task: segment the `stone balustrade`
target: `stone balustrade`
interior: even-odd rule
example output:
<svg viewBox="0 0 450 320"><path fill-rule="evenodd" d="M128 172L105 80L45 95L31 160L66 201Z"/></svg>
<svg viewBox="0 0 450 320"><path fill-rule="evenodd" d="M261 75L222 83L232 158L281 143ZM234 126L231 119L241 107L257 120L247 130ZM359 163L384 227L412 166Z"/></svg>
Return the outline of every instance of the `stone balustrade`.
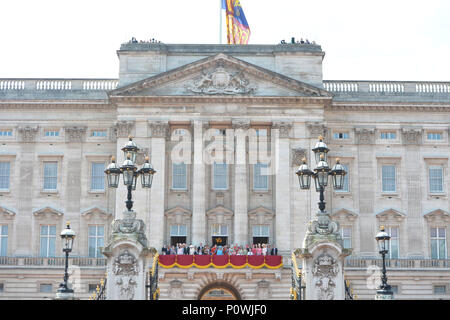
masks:
<svg viewBox="0 0 450 320"><path fill-rule="evenodd" d="M450 270L450 259L386 259L386 268L411 269L416 269L449 268ZM374 259L366 258L368 259L358 258L347 258L345 261L345 268L358 269L366 269L372 266L382 267L382 259Z"/></svg>
<svg viewBox="0 0 450 320"><path fill-rule="evenodd" d="M335 93L379 93L402 94L425 94L429 93L434 94L445 94L450 95L450 82L425 82L403 81L348 81L328 80L324 80L323 85L325 90Z"/></svg>
<svg viewBox="0 0 450 320"><path fill-rule="evenodd" d="M42 266L45 267L65 267L65 257L4 257L0 257L0 268L3 267L19 266L30 267ZM69 265L77 266L82 267L93 267L106 268L106 258L75 257L69 257Z"/></svg>
<svg viewBox="0 0 450 320"><path fill-rule="evenodd" d="M19 91L23 90L40 91L70 91L74 90L91 91L107 91L116 89L118 85L118 79L0 79L0 91Z"/></svg>

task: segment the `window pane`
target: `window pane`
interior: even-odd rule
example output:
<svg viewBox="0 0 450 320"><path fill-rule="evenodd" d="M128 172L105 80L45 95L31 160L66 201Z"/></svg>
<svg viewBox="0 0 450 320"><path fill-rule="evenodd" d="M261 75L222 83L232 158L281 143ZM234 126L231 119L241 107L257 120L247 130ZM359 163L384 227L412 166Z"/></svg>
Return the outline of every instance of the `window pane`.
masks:
<svg viewBox="0 0 450 320"><path fill-rule="evenodd" d="M350 249L351 247L351 239L343 239L343 247L346 249Z"/></svg>
<svg viewBox="0 0 450 320"><path fill-rule="evenodd" d="M186 164L184 163L178 163L180 164L174 163L173 162L172 186L173 189L186 189L187 187L187 175Z"/></svg>
<svg viewBox="0 0 450 320"><path fill-rule="evenodd" d="M44 165L44 189L49 190L56 190L57 188L57 162L45 162Z"/></svg>
<svg viewBox="0 0 450 320"><path fill-rule="evenodd" d="M40 244L40 256L42 257L46 257L47 255L47 242L48 238L46 237L42 237L41 235Z"/></svg>
<svg viewBox="0 0 450 320"><path fill-rule="evenodd" d="M10 187L10 163L8 162L0 162L0 189L9 189Z"/></svg>
<svg viewBox="0 0 450 320"><path fill-rule="evenodd" d="M55 236L56 234L56 226L49 226L49 235L51 235Z"/></svg>
<svg viewBox="0 0 450 320"><path fill-rule="evenodd" d="M267 169L268 165L266 164L258 163L254 165L254 189L258 189L267 190L268 188L268 180Z"/></svg>
<svg viewBox="0 0 450 320"><path fill-rule="evenodd" d="M103 163L92 163L91 170L91 190L104 190L105 188L105 174L104 172L105 168L105 164Z"/></svg>
<svg viewBox="0 0 450 320"><path fill-rule="evenodd" d="M391 258L398 258L399 256L398 247L399 249L399 241L397 240L391 240L390 243L391 246L390 255Z"/></svg>
<svg viewBox="0 0 450 320"><path fill-rule="evenodd" d="M226 225L222 225L221 228L221 235L227 235L228 233L227 231L228 229Z"/></svg>
<svg viewBox="0 0 450 320"><path fill-rule="evenodd" d="M225 163L214 163L214 179L213 188L216 189L226 189L227 187L227 164Z"/></svg>
<svg viewBox="0 0 450 320"><path fill-rule="evenodd" d="M431 258L434 259L438 259L438 255L437 240L433 239L431 241Z"/></svg>
<svg viewBox="0 0 450 320"><path fill-rule="evenodd" d="M396 191L395 170L395 166L382 166L382 191L385 192L394 192Z"/></svg>
<svg viewBox="0 0 450 320"><path fill-rule="evenodd" d="M431 232L431 237L437 237L437 228L431 228L430 234Z"/></svg>
<svg viewBox="0 0 450 320"><path fill-rule="evenodd" d="M429 182L430 192L443 192L443 168L439 166L433 166L429 168Z"/></svg>
<svg viewBox="0 0 450 320"><path fill-rule="evenodd" d="M445 240L439 240L439 259L445 259L446 257L446 253L445 246L446 248L445 241Z"/></svg>
<svg viewBox="0 0 450 320"><path fill-rule="evenodd" d="M438 234L440 238L445 238L446 236L445 228L438 228Z"/></svg>
<svg viewBox="0 0 450 320"><path fill-rule="evenodd" d="M180 232L179 230L179 235L184 236L188 235L187 234L186 225L180 225L179 228Z"/></svg>
<svg viewBox="0 0 450 320"><path fill-rule="evenodd" d="M1 231L0 231L2 236L4 236L8 235L8 226L6 225L2 225L1 227Z"/></svg>
<svg viewBox="0 0 450 320"><path fill-rule="evenodd" d="M172 225L170 228L170 235L172 236L176 236L178 234L178 230L177 225Z"/></svg>
<svg viewBox="0 0 450 320"><path fill-rule="evenodd" d="M55 237L50 237L48 241L49 241L49 245L48 254L49 257L54 257L55 255L55 239L56 241Z"/></svg>

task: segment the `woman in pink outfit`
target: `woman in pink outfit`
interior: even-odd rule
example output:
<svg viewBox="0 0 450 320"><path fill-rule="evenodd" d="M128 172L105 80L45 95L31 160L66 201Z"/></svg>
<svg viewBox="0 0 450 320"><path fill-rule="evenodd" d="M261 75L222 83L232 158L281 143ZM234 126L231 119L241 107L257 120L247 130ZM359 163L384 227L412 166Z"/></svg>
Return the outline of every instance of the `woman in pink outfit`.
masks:
<svg viewBox="0 0 450 320"><path fill-rule="evenodd" d="M262 253L262 251L261 244L258 244L257 249L257 255L261 255Z"/></svg>
<svg viewBox="0 0 450 320"><path fill-rule="evenodd" d="M253 255L256 255L257 251L256 245L254 243L252 246L252 250L251 250Z"/></svg>

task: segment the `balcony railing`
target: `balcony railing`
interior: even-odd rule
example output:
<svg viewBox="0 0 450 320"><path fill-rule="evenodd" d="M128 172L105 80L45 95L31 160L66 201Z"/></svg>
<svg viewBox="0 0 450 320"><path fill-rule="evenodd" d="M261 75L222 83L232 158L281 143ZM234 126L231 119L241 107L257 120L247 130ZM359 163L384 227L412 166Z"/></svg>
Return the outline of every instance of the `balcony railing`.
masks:
<svg viewBox="0 0 450 320"><path fill-rule="evenodd" d="M0 79L0 91L23 91L27 90L36 91L70 91L74 90L91 91L107 91L116 89L118 85L118 79Z"/></svg>
<svg viewBox="0 0 450 320"><path fill-rule="evenodd" d="M386 259L386 268L411 269L417 269L446 268L450 268L450 259ZM350 258L345 259L345 268L355 268L366 269L372 266L382 267L382 259L376 259Z"/></svg>
<svg viewBox="0 0 450 320"><path fill-rule="evenodd" d="M385 93L402 95L405 94L437 94L450 95L450 82L425 82L403 81L350 81L328 80L324 80L323 83L325 90L335 93L346 93L350 94L355 93Z"/></svg>
<svg viewBox="0 0 450 320"><path fill-rule="evenodd" d="M31 267L35 266L46 267L65 267L65 257L0 257L0 267L7 266L27 266ZM69 265L72 265L82 267L99 267L104 268L106 265L106 258L75 257L69 257Z"/></svg>

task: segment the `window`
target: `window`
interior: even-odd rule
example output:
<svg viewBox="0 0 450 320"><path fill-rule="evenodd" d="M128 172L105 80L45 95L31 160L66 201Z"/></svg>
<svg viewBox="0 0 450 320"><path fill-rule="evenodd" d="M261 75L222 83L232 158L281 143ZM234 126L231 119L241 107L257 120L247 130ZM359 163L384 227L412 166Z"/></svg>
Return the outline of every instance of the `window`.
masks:
<svg viewBox="0 0 450 320"><path fill-rule="evenodd" d="M46 190L57 190L57 167L58 163L56 162L44 162L44 184L43 189Z"/></svg>
<svg viewBox="0 0 450 320"><path fill-rule="evenodd" d="M430 231L431 253L431 258L434 259L446 259L446 229L443 227L432 227Z"/></svg>
<svg viewBox="0 0 450 320"><path fill-rule="evenodd" d="M9 190L10 186L10 162L0 162L0 190Z"/></svg>
<svg viewBox="0 0 450 320"><path fill-rule="evenodd" d="M389 242L388 255L389 258L394 259L398 259L399 257L399 228L397 227L388 227L387 226L386 231L389 235L391 238Z"/></svg>
<svg viewBox="0 0 450 320"><path fill-rule="evenodd" d="M7 255L7 251L8 233L8 226L6 225L0 225L0 256L5 256Z"/></svg>
<svg viewBox="0 0 450 320"><path fill-rule="evenodd" d="M222 190L227 189L228 185L227 176L227 164L225 163L214 163L213 166L214 173L213 174L213 189Z"/></svg>
<svg viewBox="0 0 450 320"><path fill-rule="evenodd" d="M443 191L443 167L441 166L430 166L429 169L429 189L430 193L442 193Z"/></svg>
<svg viewBox="0 0 450 320"><path fill-rule="evenodd" d="M262 136L266 137L267 135L267 129L255 129L256 135L257 137Z"/></svg>
<svg viewBox="0 0 450 320"><path fill-rule="evenodd" d="M105 174L104 172L105 168L105 164L103 163L98 163L92 162L91 167L91 190L100 191L104 191L105 189Z"/></svg>
<svg viewBox="0 0 450 320"><path fill-rule="evenodd" d="M96 287L97 289L98 284L89 284L88 287L88 293L92 293L96 292Z"/></svg>
<svg viewBox="0 0 450 320"><path fill-rule="evenodd" d="M433 286L433 293L436 295L445 295L446 293L446 286L444 285L437 285Z"/></svg>
<svg viewBox="0 0 450 320"><path fill-rule="evenodd" d="M178 129L174 129L172 135L175 136L185 136L189 133L188 132L186 129L182 128L176 128Z"/></svg>
<svg viewBox="0 0 450 320"><path fill-rule="evenodd" d="M59 135L59 131L57 130L45 130L44 135L47 137L58 137Z"/></svg>
<svg viewBox="0 0 450 320"><path fill-rule="evenodd" d="M40 284L40 292L43 293L52 293L52 284Z"/></svg>
<svg viewBox="0 0 450 320"><path fill-rule="evenodd" d="M173 163L172 166L172 189L182 190L186 190L187 188L187 167L185 163Z"/></svg>
<svg viewBox="0 0 450 320"><path fill-rule="evenodd" d="M3 293L4 291L4 283L0 283L0 293Z"/></svg>
<svg viewBox="0 0 450 320"><path fill-rule="evenodd" d="M344 177L344 181L343 188L341 189L336 190L336 192L349 192L349 172L348 165L341 164L346 172L346 173Z"/></svg>
<svg viewBox="0 0 450 320"><path fill-rule="evenodd" d="M40 256L43 257L54 257L55 255L56 233L56 226L52 225L42 225L40 229Z"/></svg>
<svg viewBox="0 0 450 320"><path fill-rule="evenodd" d="M212 236L228 236L228 226L223 224L213 224L212 227Z"/></svg>
<svg viewBox="0 0 450 320"><path fill-rule="evenodd" d="M335 132L333 136L335 140L336 139L340 140L345 139L349 139L349 133L347 132Z"/></svg>
<svg viewBox="0 0 450 320"><path fill-rule="evenodd" d="M269 225L254 225L253 228L253 237L269 237Z"/></svg>
<svg viewBox="0 0 450 320"><path fill-rule="evenodd" d="M106 130L95 130L91 132L91 136L94 137L106 137L107 133Z"/></svg>
<svg viewBox="0 0 450 320"><path fill-rule="evenodd" d="M397 295L398 293L398 285L391 285L391 289L394 295Z"/></svg>
<svg viewBox="0 0 450 320"><path fill-rule="evenodd" d="M396 192L396 167L393 165L383 165L382 168L382 192Z"/></svg>
<svg viewBox="0 0 450 320"><path fill-rule="evenodd" d="M267 173L268 165L262 163L258 163L254 165L253 180L253 186L255 190L268 190L268 177L269 177Z"/></svg>
<svg viewBox="0 0 450 320"><path fill-rule="evenodd" d="M427 139L430 140L443 140L443 136L441 132L428 132L427 135Z"/></svg>
<svg viewBox="0 0 450 320"><path fill-rule="evenodd" d="M89 226L88 231L89 232L88 237L88 253L89 257L93 257L97 258L99 257L103 257L103 256L100 251L100 247L104 247L104 226L96 225L98 226Z"/></svg>
<svg viewBox="0 0 450 320"><path fill-rule="evenodd" d="M12 130L10 129L0 129L0 137L12 137Z"/></svg>
<svg viewBox="0 0 450 320"><path fill-rule="evenodd" d="M391 140L396 139L396 132L381 132L380 137L383 140Z"/></svg>
<svg viewBox="0 0 450 320"><path fill-rule="evenodd" d="M346 249L351 249L352 247L352 228L348 226L343 226L341 229L341 235L343 242L343 247Z"/></svg>
<svg viewBox="0 0 450 320"><path fill-rule="evenodd" d="M187 230L186 225L171 225L170 230L170 236L186 236L187 234Z"/></svg>

